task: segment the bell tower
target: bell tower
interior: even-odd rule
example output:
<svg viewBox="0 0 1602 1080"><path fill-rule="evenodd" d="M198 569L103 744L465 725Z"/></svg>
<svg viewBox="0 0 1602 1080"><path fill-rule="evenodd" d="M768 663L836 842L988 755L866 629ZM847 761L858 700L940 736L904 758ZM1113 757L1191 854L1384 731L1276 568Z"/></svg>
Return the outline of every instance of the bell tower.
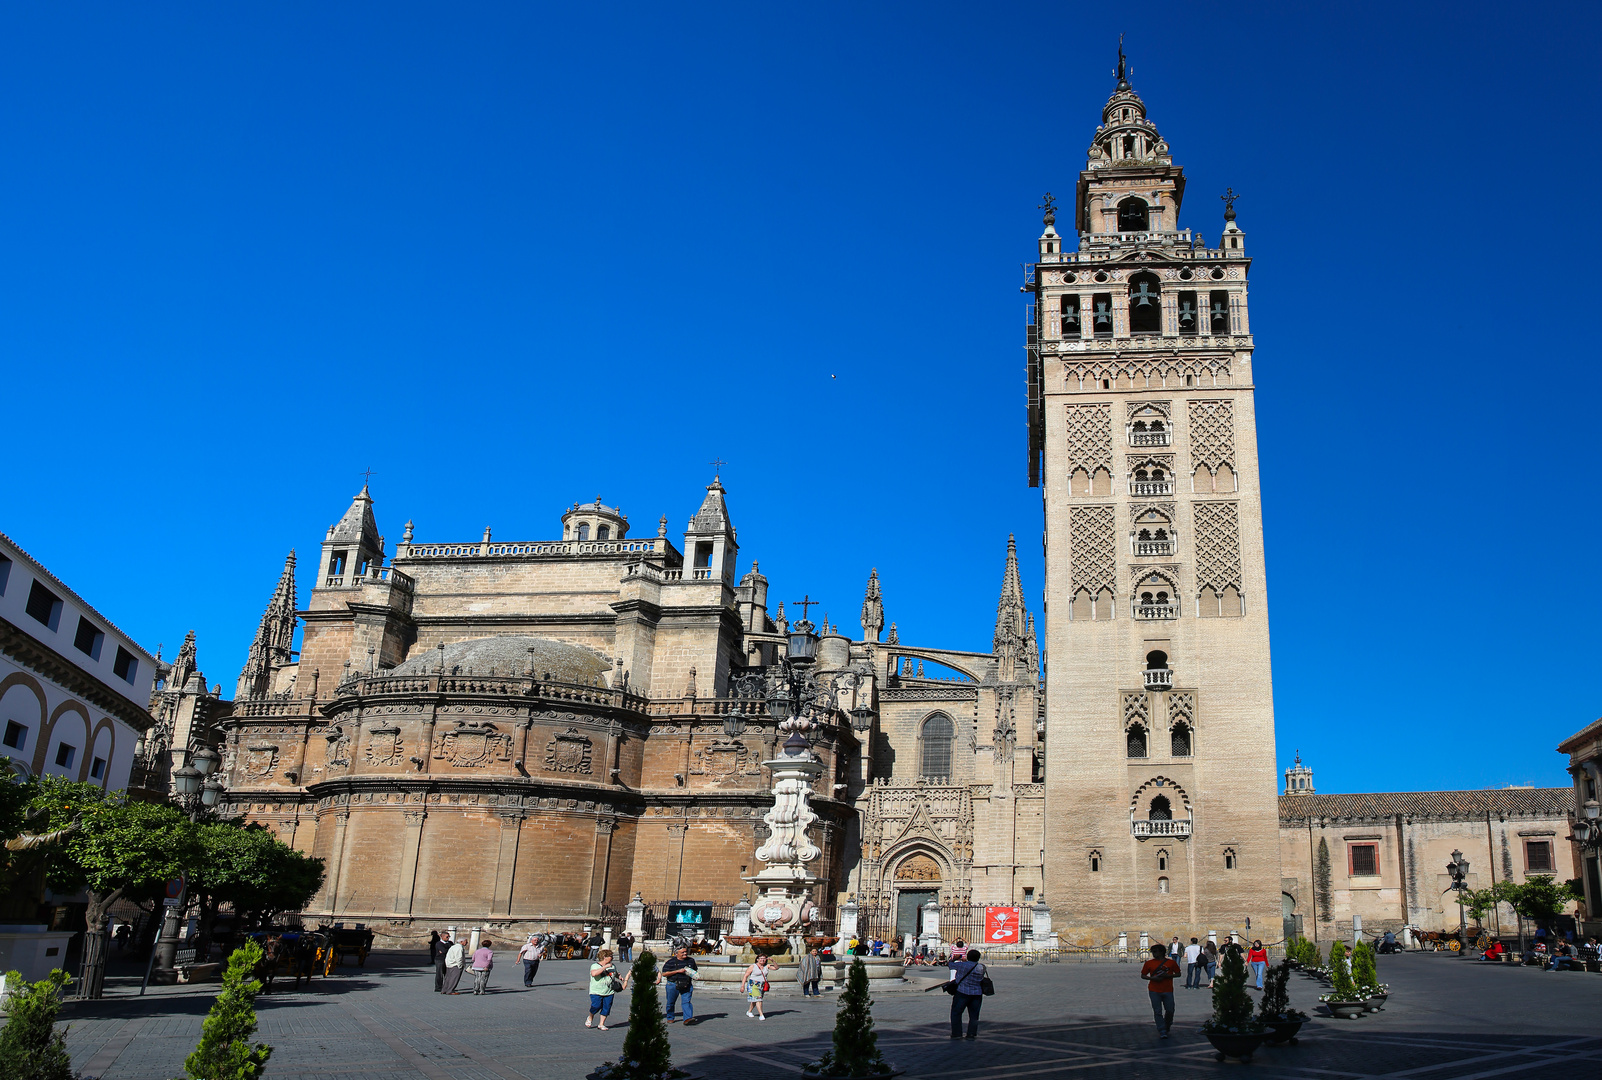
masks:
<svg viewBox="0 0 1602 1080"><path fill-rule="evenodd" d="M1250 265L1229 192L1218 245L1180 224L1186 178L1132 86L1121 48L1115 89L1103 108L1073 194L1074 239L1058 235L1052 198L1025 287L1031 298L1027 345L1030 483L1042 488L1045 512L1046 898L1057 926L1105 937L1120 931L1191 935L1277 925L1280 903L1274 727L1247 282Z"/></svg>

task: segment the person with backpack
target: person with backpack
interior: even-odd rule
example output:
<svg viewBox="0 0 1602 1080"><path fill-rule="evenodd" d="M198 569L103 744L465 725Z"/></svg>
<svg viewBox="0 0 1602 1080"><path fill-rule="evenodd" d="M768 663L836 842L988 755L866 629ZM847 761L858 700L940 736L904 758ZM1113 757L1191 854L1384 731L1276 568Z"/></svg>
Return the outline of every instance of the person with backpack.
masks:
<svg viewBox="0 0 1602 1080"><path fill-rule="evenodd" d="M950 968L950 983L952 987L951 1024L951 1038L964 1038L972 1040L977 1038L979 1016L988 975L986 966L980 963L981 953L976 949L968 949L962 960L953 959ZM965 1011L968 1016L967 1030L964 1036L962 1018Z"/></svg>
<svg viewBox="0 0 1602 1080"><path fill-rule="evenodd" d="M1141 979L1148 983L1149 997L1160 1038L1168 1039L1174 1013L1173 978L1181 974L1178 962L1160 945L1155 944L1150 947L1152 959L1143 964L1140 974Z"/></svg>

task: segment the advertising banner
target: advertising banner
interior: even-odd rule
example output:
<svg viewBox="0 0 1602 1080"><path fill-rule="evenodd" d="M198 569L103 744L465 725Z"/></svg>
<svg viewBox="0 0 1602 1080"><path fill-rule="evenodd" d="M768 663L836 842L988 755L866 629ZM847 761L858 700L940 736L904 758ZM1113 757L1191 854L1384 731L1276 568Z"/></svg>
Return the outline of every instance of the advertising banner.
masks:
<svg viewBox="0 0 1602 1080"><path fill-rule="evenodd" d="M1020 908L1010 907L986 907L985 912L985 943L992 945L1020 943Z"/></svg>

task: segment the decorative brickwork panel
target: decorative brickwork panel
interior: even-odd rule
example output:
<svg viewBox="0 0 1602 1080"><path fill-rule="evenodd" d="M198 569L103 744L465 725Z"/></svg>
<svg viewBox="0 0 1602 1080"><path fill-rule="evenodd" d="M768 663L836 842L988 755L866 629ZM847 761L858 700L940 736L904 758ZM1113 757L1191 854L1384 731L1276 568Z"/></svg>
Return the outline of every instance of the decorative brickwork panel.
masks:
<svg viewBox="0 0 1602 1080"><path fill-rule="evenodd" d="M1144 726L1148 723L1147 695L1145 691L1124 691L1122 694L1123 722L1126 729L1132 725L1138 723Z"/></svg>
<svg viewBox="0 0 1602 1080"><path fill-rule="evenodd" d="M1067 406L1065 412L1066 424L1067 466L1069 473L1080 468L1090 475L1098 468L1106 469L1110 475L1112 466L1112 438L1111 407L1109 403Z"/></svg>
<svg viewBox="0 0 1602 1080"><path fill-rule="evenodd" d="M1084 588L1093 594L1104 588L1114 591L1116 573L1114 511L1112 506L1070 507L1070 571L1072 592Z"/></svg>
<svg viewBox="0 0 1602 1080"><path fill-rule="evenodd" d="M1188 691L1176 691L1168 694L1168 701L1169 723L1171 727L1176 724L1183 723L1189 726L1194 726L1195 702L1193 693Z"/></svg>
<svg viewBox="0 0 1602 1080"><path fill-rule="evenodd" d="M1231 502L1199 502L1194 505L1194 540L1196 549L1197 591L1209 586L1219 593L1230 585L1242 591L1242 564L1239 535L1238 504Z"/></svg>
<svg viewBox="0 0 1602 1080"><path fill-rule="evenodd" d="M1205 465L1216 471L1219 466L1227 464L1232 470L1235 466L1234 447L1233 400L1195 400L1189 402L1189 423L1192 466Z"/></svg>

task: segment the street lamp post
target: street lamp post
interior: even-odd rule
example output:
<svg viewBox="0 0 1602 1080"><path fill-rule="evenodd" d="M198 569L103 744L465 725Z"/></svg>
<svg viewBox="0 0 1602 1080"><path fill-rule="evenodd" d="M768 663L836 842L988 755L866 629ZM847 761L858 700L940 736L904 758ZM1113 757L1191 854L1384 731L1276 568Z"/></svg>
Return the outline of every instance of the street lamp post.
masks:
<svg viewBox="0 0 1602 1080"><path fill-rule="evenodd" d="M1468 943L1466 937L1466 922L1463 898L1463 891L1467 886L1469 863L1460 850L1454 850L1451 861L1446 866L1452 881L1451 889L1456 891L1460 917L1459 939L1460 943L1459 957L1464 958L1468 954Z"/></svg>
<svg viewBox="0 0 1602 1080"><path fill-rule="evenodd" d="M188 762L171 774L179 804L188 814L192 822L199 823L219 802L224 786L220 778L214 775L222 763L220 755L211 747L202 745L199 749L187 751ZM187 908L187 883L176 906L166 907L162 928L154 954L154 967L165 970L174 968L181 929L180 921Z"/></svg>

